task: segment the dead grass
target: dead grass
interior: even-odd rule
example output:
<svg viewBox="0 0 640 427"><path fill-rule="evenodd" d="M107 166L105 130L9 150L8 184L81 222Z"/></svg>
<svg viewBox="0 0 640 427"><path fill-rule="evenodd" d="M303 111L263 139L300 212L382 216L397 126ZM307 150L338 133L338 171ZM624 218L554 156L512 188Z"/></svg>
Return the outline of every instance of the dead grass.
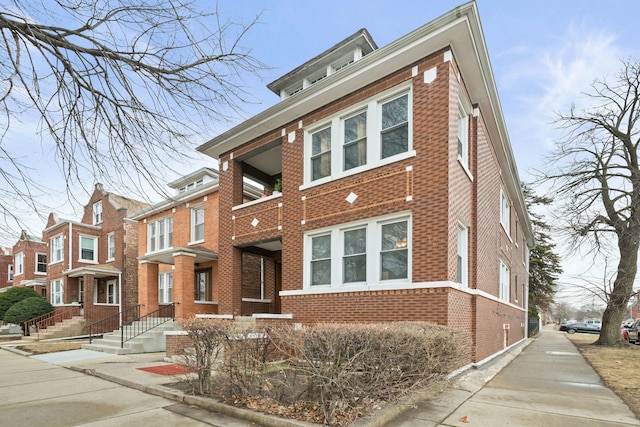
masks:
<svg viewBox="0 0 640 427"><path fill-rule="evenodd" d="M71 342L66 342L62 342L40 343L36 343L20 345L16 346L17 349L28 352L32 354L40 354L73 350L81 349L81 347L84 342L77 341Z"/></svg>
<svg viewBox="0 0 640 427"><path fill-rule="evenodd" d="M607 386L628 405L631 410L636 416L640 418L640 383L635 373L640 372L640 346L629 344L619 348L612 348L590 345L597 340L597 335L583 334L566 335L571 340L588 362L596 371Z"/></svg>

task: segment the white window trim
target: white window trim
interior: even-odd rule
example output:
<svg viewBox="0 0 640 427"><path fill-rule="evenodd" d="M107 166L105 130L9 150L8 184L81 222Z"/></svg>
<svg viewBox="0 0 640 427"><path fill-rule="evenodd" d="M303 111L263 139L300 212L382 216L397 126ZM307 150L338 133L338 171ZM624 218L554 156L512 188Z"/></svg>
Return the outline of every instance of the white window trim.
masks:
<svg viewBox="0 0 640 427"><path fill-rule="evenodd" d="M47 260L44 264L45 270L44 272L39 272L38 269L38 256L40 255L44 255L46 260L47 254L43 252L37 252L35 253L34 266L34 274L37 275L46 275L47 264Z"/></svg>
<svg viewBox="0 0 640 427"><path fill-rule="evenodd" d="M166 222L165 227L169 224L169 221L173 221L173 215L169 215L149 222L147 224L147 254L161 252L172 249L173 247L173 241L169 242L169 237L168 228L165 228L164 241L164 248L160 249L158 248L159 236L159 226L160 222ZM156 247L153 251L149 250L151 242L151 235L149 231L152 225L155 225L156 229L156 235L155 237Z"/></svg>
<svg viewBox="0 0 640 427"><path fill-rule="evenodd" d="M305 141L304 154L304 182L300 189L308 188L392 163L397 162L416 155L413 146L413 97L411 81L392 88L364 101L354 105L323 121L319 124L305 130L304 137ZM403 96L408 95L408 146L407 151L385 158L381 158L381 141L380 137L382 112L381 105ZM367 109L367 150L366 154L367 162L363 165L344 171L344 120L353 116ZM331 173L326 177L312 180L311 155L311 146L312 134L330 126L331 128Z"/></svg>
<svg viewBox="0 0 640 427"><path fill-rule="evenodd" d="M90 235L80 234L78 238L78 262L94 264L98 264L98 237ZM94 256L92 260L84 259L82 257L82 238L86 239L90 239L94 241L93 247L93 252Z"/></svg>
<svg viewBox="0 0 640 427"><path fill-rule="evenodd" d="M54 236L49 239L49 243L50 251L49 250L50 259L48 260L50 265L64 261L64 238L63 234L59 234ZM55 245L55 241L59 240L60 244L60 256L58 260L55 256L54 258Z"/></svg>
<svg viewBox="0 0 640 427"><path fill-rule="evenodd" d="M171 270L169 271L158 272L158 280L157 284L158 290L158 304L171 304L173 301L173 271ZM166 286L168 283L166 279L167 277L171 277L171 286L172 292L171 299L167 301L167 291L170 287ZM161 277L165 278L164 281L164 287L163 291L164 295L162 295L163 299L161 302L160 285Z"/></svg>
<svg viewBox="0 0 640 427"><path fill-rule="evenodd" d="M65 305L64 304L64 287L63 280L61 279L55 279L50 282L50 303L55 306ZM59 303L55 303L54 300L54 296L57 296L59 293L60 301ZM54 292L54 289L57 285L58 283L60 286L60 291L58 292Z"/></svg>
<svg viewBox="0 0 640 427"><path fill-rule="evenodd" d="M107 262L114 261L115 257L115 232L112 232L107 235ZM113 249L113 256L111 256L111 249Z"/></svg>
<svg viewBox="0 0 640 427"><path fill-rule="evenodd" d="M99 201L94 203L92 207L93 225L101 224L103 221L103 208L102 201ZM99 205L99 209L95 209L98 207Z"/></svg>
<svg viewBox="0 0 640 427"><path fill-rule="evenodd" d="M412 271L412 218L411 213L406 211L379 217L370 218L363 221L356 221L307 232L304 237L304 255L303 288L305 292L326 293L330 288L342 291L364 291L376 286L402 288L411 283ZM407 235L408 239L407 246L408 255L407 264L407 279L381 280L381 242L380 235L382 225L401 221L407 221ZM344 254L343 235L344 231L365 227L367 231L367 278L366 282L348 283L343 283L343 266L342 261ZM311 285L311 243L313 237L331 233L331 283L327 285Z"/></svg>
<svg viewBox="0 0 640 427"><path fill-rule="evenodd" d="M509 238L510 238L510 224L511 218L510 213L511 203L509 199L508 195L504 189L504 188L501 184L500 191L500 223Z"/></svg>
<svg viewBox="0 0 640 427"><path fill-rule="evenodd" d="M25 257L23 252L19 252L14 255L14 276L17 275L21 275L25 273L24 265Z"/></svg>
<svg viewBox="0 0 640 427"><path fill-rule="evenodd" d="M115 298L115 302L110 302L98 303L98 285L97 280L94 280L94 288L93 305L102 306L118 306L120 301L119 288L117 279L106 280L105 287L105 300L107 300L108 302L109 286L113 286Z"/></svg>
<svg viewBox="0 0 640 427"><path fill-rule="evenodd" d="M462 256L462 265L461 280L460 284L465 287L469 286L468 276L469 270L468 266L469 264L469 251L468 247L469 241L469 227L464 223L459 221L456 236L457 243L456 262L458 256ZM463 237L461 246L461 232ZM458 273L456 270L456 274ZM457 268L457 262L456 265ZM457 276L456 279L457 282Z"/></svg>
<svg viewBox="0 0 640 427"><path fill-rule="evenodd" d="M205 222L204 213L205 209L203 204L191 207L190 216L190 240L189 244L201 243L205 241L204 226ZM203 220L202 224L203 228L203 238L196 240L195 237L195 230L196 222L195 224L196 216L196 211L201 209L203 212Z"/></svg>
<svg viewBox="0 0 640 427"><path fill-rule="evenodd" d="M8 281L11 282L13 281L14 273L14 271L13 264L8 264Z"/></svg>
<svg viewBox="0 0 640 427"><path fill-rule="evenodd" d="M510 286L511 274L509 266L501 259L499 261L499 299L505 302L510 303Z"/></svg>

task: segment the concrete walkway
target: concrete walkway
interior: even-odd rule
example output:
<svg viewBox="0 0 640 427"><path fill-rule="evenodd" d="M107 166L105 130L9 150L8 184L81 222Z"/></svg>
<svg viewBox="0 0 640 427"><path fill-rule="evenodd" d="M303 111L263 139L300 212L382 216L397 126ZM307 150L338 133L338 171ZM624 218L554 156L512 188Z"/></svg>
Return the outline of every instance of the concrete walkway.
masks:
<svg viewBox="0 0 640 427"><path fill-rule="evenodd" d="M485 385L480 381L483 375L491 376L492 366L485 370L471 371L459 379L452 388L433 401L420 404L415 408L402 414L392 425L401 427L462 426L518 426L571 427L640 426L640 422L623 402L609 389L605 387L597 374L563 333L546 329Z"/></svg>

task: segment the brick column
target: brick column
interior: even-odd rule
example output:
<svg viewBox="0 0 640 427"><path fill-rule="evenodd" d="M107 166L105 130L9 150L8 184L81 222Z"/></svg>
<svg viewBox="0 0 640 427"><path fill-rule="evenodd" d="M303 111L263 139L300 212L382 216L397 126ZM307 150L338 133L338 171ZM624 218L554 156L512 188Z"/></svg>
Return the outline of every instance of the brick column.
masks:
<svg viewBox="0 0 640 427"><path fill-rule="evenodd" d="M157 310L159 307L158 300L158 263L140 262L138 270L138 298L139 304L144 305L141 308L141 314L145 314Z"/></svg>
<svg viewBox="0 0 640 427"><path fill-rule="evenodd" d="M181 319L187 318L196 313L196 307L194 301L194 266L195 254L184 252L177 252L173 254L174 258L174 264L175 268L173 272L173 300L175 304L175 312L176 318Z"/></svg>

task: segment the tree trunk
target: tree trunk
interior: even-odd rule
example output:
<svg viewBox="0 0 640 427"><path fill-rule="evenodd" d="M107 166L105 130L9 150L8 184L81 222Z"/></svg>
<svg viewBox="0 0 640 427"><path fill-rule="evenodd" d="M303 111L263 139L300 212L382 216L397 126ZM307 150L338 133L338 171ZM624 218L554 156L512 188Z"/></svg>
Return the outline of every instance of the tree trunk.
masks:
<svg viewBox="0 0 640 427"><path fill-rule="evenodd" d="M600 338L594 343L600 345L611 346L622 345L621 326L622 321L627 309L627 305L633 290L633 284L637 273L638 251L640 236L640 231L633 227L629 227L623 235L619 235L618 244L620 256L617 272L613 288L608 300L606 309L605 309L602 320Z"/></svg>

